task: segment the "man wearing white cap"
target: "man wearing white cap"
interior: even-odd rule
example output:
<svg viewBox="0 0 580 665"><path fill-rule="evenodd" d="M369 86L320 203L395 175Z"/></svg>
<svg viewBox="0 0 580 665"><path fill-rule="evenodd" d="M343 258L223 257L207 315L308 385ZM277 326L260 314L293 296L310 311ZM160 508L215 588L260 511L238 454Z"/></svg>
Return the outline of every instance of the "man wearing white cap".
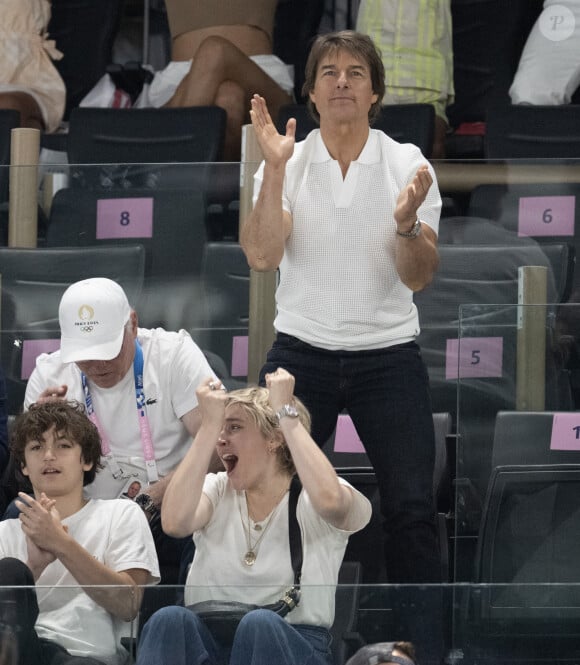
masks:
<svg viewBox="0 0 580 665"><path fill-rule="evenodd" d="M59 308L61 346L59 351L40 355L27 385L24 404L25 409L35 402L64 398L85 403L89 418L97 425L102 441L102 460L105 468L85 490L89 498L118 498L136 480L144 489L140 502L145 509L159 508L170 474L185 454L200 423L195 391L199 384L214 374L203 354L186 331L170 332L160 329L138 329L137 313L132 309L122 288L114 281L103 278L92 278L72 284L63 294Z"/></svg>

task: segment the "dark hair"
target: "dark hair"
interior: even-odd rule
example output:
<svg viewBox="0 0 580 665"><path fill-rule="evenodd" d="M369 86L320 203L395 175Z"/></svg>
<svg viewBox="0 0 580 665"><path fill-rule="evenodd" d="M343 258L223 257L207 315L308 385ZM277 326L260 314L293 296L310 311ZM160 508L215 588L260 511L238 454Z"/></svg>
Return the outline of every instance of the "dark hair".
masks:
<svg viewBox="0 0 580 665"><path fill-rule="evenodd" d="M309 97L314 88L317 74L321 60L327 55L336 53L340 51L345 51L368 65L370 72L373 93L377 95L377 101L369 108L369 123L373 122L379 113L385 91L385 72L380 51L369 36L355 31L347 30L321 35L316 39L309 54L305 69L305 81L303 85L302 94L306 97L308 109L317 123L321 119L315 105Z"/></svg>
<svg viewBox="0 0 580 665"><path fill-rule="evenodd" d="M31 441L40 440L45 433L54 426L57 432L64 435L73 442L78 444L81 448L83 462L92 465L90 470L84 472L83 486L90 484L95 478L97 471L103 467L100 461L101 457L101 443L100 436L96 427L86 416L84 406L74 401L56 400L32 405L30 409L16 417L11 432L11 451L17 464L22 468L25 464L25 447Z"/></svg>

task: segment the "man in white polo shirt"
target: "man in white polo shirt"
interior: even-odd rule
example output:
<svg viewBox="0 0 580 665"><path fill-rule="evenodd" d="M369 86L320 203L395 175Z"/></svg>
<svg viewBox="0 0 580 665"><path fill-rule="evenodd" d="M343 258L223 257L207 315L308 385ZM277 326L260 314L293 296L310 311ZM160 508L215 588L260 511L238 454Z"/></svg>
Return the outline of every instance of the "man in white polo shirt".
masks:
<svg viewBox="0 0 580 665"><path fill-rule="evenodd" d="M386 84L380 53L368 36L349 31L319 35L309 54L303 91L320 126L295 145L295 120L289 119L285 135L276 132L263 97L253 96L251 118L265 160L254 177L254 208L241 227L240 240L252 269L263 271L279 270L275 326L277 335L260 376L282 367L295 376L297 393L312 414L312 436L320 446L332 435L341 409L347 409L374 468L378 482L386 535L385 560L389 583L440 583L441 570L432 487L435 446L428 376L415 338L419 333L419 320L412 294L429 284L438 266L437 236L441 202L433 170L416 145L400 144L368 125L377 114Z"/></svg>
<svg viewBox="0 0 580 665"><path fill-rule="evenodd" d="M137 314L131 307L123 290L116 282L103 278L93 278L72 284L64 293L59 306L59 320L61 331L61 348L53 353L40 355L26 388L25 409L33 403L54 399L73 399L85 404L89 417L97 425L102 441L102 455L105 468L85 490L90 498L120 498L136 480L143 489L138 502L156 518L170 474L185 454L198 428L200 420L195 392L201 382L214 374L203 354L186 331L170 332L164 330L139 328ZM162 565L175 556L172 545L156 526L156 544Z"/></svg>

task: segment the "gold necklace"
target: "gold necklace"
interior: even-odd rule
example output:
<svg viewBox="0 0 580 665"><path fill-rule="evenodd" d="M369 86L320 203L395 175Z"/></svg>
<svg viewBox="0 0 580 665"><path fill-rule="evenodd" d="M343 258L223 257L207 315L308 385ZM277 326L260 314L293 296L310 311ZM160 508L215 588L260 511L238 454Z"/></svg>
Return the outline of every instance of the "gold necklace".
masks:
<svg viewBox="0 0 580 665"><path fill-rule="evenodd" d="M246 502L247 518L247 530L245 530L246 543L248 548L244 556L243 561L249 567L253 566L257 557L257 549L276 513L281 503L282 498L289 488L285 488L278 498L276 504L271 512L265 525L261 527L261 531L256 541L252 545L251 538L250 517L250 513L246 491L244 494ZM240 503L239 506L239 510L243 528L245 527ZM257 528L257 523L255 528Z"/></svg>

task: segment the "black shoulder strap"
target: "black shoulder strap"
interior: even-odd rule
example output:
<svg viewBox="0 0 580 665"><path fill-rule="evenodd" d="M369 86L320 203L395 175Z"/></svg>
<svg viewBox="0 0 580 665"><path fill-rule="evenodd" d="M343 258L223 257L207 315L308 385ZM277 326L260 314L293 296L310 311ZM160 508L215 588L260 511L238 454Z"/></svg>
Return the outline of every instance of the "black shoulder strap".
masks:
<svg viewBox="0 0 580 665"><path fill-rule="evenodd" d="M301 532L296 513L298 498L302 488L301 483L297 475L294 475L291 482L289 492L288 514L289 530L289 540L292 566L294 573L294 585L297 589L300 585L302 564L303 562L303 553Z"/></svg>

